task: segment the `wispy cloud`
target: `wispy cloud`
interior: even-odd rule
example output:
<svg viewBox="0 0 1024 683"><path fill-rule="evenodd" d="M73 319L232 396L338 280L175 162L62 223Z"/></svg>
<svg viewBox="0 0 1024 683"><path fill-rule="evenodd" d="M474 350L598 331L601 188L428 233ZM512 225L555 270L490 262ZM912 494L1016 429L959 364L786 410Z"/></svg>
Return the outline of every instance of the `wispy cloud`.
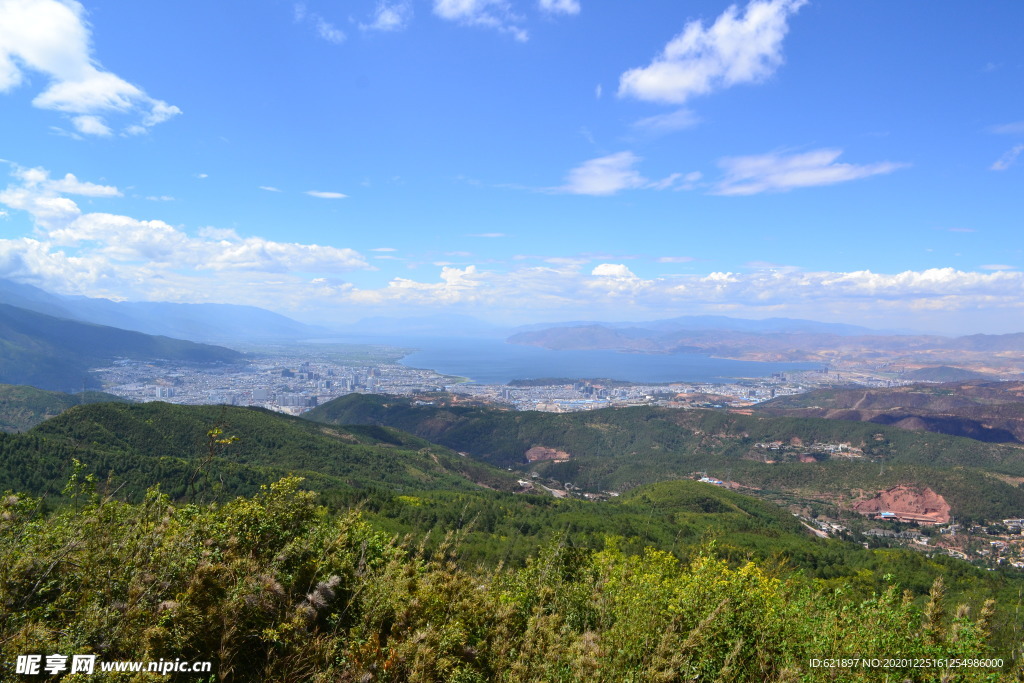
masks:
<svg viewBox="0 0 1024 683"><path fill-rule="evenodd" d="M270 192L279 193L282 191L278 188L271 186L259 186L259 189Z"/></svg>
<svg viewBox="0 0 1024 683"><path fill-rule="evenodd" d="M748 4L742 16L735 4L731 6L708 28L699 20L689 22L681 33L672 39L649 66L629 70L622 74L618 93L620 97L629 96L644 100L682 104L692 97L743 83L758 83L771 76L783 61L782 44L787 31L789 17L805 4L807 0L754 0Z"/></svg>
<svg viewBox="0 0 1024 683"><path fill-rule="evenodd" d="M1001 171L1005 171L1014 165L1021 153L1024 152L1024 144L1018 144L1009 150L1004 154L990 166L990 170Z"/></svg>
<svg viewBox="0 0 1024 683"><path fill-rule="evenodd" d="M641 175L635 167L642 159L629 150L589 160L570 170L562 186L549 188L548 192L600 196L606 196L630 189L667 189L683 176L677 172L661 180L653 181Z"/></svg>
<svg viewBox="0 0 1024 683"><path fill-rule="evenodd" d="M373 248L369 251L378 252L394 252L398 250L396 248L388 247L381 247L377 248Z"/></svg>
<svg viewBox="0 0 1024 683"><path fill-rule="evenodd" d="M0 93L6 93L30 81L25 75L32 72L42 74L50 83L31 101L36 107L60 112L67 116L77 133L108 138L113 132L109 118L120 115L129 116L132 121L123 131L127 134L138 134L181 113L179 108L149 96L139 87L102 68L92 55L91 35L82 5L77 2L52 0L0 0Z"/></svg>
<svg viewBox="0 0 1024 683"><path fill-rule="evenodd" d="M488 27L510 35L517 41L524 42L528 40L528 32L520 26L522 19L513 13L509 4L504 0L434 0L433 7L434 14L443 19L456 22L463 25Z"/></svg>
<svg viewBox="0 0 1024 683"><path fill-rule="evenodd" d="M992 271L1003 271L1016 270L1016 266L1001 264L988 264L980 266L981 269Z"/></svg>
<svg viewBox="0 0 1024 683"><path fill-rule="evenodd" d="M492 232L488 233L480 233L470 234L466 236L472 237L487 238L500 238L507 237L507 234L498 232Z"/></svg>
<svg viewBox="0 0 1024 683"><path fill-rule="evenodd" d="M317 16L314 21L317 33L322 39L335 44L342 44L346 39L346 34L335 26L322 17Z"/></svg>
<svg viewBox="0 0 1024 683"><path fill-rule="evenodd" d="M381 1L377 4L372 22L366 24L360 23L360 29L366 31L399 31L405 29L411 21L413 14L412 2L407 0L396 2Z"/></svg>
<svg viewBox="0 0 1024 683"><path fill-rule="evenodd" d="M1010 123L992 126L988 129L990 133L1001 134L1015 135L1018 134L1024 134L1024 121L1019 121Z"/></svg>
<svg viewBox="0 0 1024 683"><path fill-rule="evenodd" d="M346 34L318 13L309 11L305 3L296 3L293 8L293 13L294 21L297 23L310 25L319 37L324 40L336 44L342 44L347 38Z"/></svg>
<svg viewBox="0 0 1024 683"><path fill-rule="evenodd" d="M664 257L659 257L655 260L660 263L687 263L695 261L695 257L683 256L662 256Z"/></svg>
<svg viewBox="0 0 1024 683"><path fill-rule="evenodd" d="M560 14L575 15L580 13L580 4L578 0L539 0L539 6L542 11L553 14Z"/></svg>
<svg viewBox="0 0 1024 683"><path fill-rule="evenodd" d="M322 191L310 190L305 192L307 195L318 198L325 199L338 199L345 198L348 196L342 193L330 191Z"/></svg>
<svg viewBox="0 0 1024 683"><path fill-rule="evenodd" d="M715 186L711 193L721 195L750 195L766 192L782 192L797 188L835 184L892 172L909 165L904 163L883 162L861 165L835 162L843 151L838 149L820 149L811 152L787 155L776 153L752 156L723 158L718 164L726 174Z"/></svg>
<svg viewBox="0 0 1024 683"><path fill-rule="evenodd" d="M684 108L668 113L651 116L636 121L631 125L634 129L647 134L662 134L676 131L692 127L699 123L699 118L690 110Z"/></svg>

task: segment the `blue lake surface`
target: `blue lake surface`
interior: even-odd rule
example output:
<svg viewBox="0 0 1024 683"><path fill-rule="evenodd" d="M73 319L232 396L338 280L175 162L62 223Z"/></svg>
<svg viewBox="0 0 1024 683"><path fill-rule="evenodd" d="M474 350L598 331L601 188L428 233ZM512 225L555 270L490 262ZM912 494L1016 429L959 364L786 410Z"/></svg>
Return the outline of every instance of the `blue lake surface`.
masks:
<svg viewBox="0 0 1024 683"><path fill-rule="evenodd" d="M698 354L638 354L591 350L556 351L490 339L399 338L375 338L373 342L418 348L415 352L401 359L402 364L412 368L429 369L444 374L465 377L482 384L503 384L515 379L530 379L552 377L579 378L605 378L642 383L689 382L726 383L738 378L766 377L774 373L821 368L821 364L813 363L740 361L715 358ZM362 343L372 343L368 338Z"/></svg>

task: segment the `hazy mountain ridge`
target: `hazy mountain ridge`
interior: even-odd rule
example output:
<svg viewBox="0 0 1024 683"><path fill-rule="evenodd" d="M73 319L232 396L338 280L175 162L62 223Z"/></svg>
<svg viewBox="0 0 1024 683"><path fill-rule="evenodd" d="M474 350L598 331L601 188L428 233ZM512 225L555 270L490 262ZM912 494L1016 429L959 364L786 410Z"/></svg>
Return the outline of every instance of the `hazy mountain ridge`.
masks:
<svg viewBox="0 0 1024 683"><path fill-rule="evenodd" d="M641 328L615 329L599 325L552 328L516 334L507 339L508 343L531 345L554 350L597 349L650 353L700 352L716 356L746 360L805 361L827 361L838 353L869 352L880 350L911 351L930 348L956 348L940 337L926 336L898 337L841 335L817 332L782 332L776 331L756 332L709 329L663 331Z"/></svg>
<svg viewBox="0 0 1024 683"><path fill-rule="evenodd" d="M0 279L0 299L5 303L47 315L156 335L199 341L219 341L238 340L253 341L287 339L299 339L330 334L329 329L299 322L282 315L254 306L208 303L142 302L117 301L81 296L54 295L34 286Z"/></svg>
<svg viewBox="0 0 1024 683"><path fill-rule="evenodd" d="M163 359L201 363L242 361L245 355L231 349L55 317L0 303L0 382L35 386L42 389L65 390L81 389L83 382L95 387L95 381L86 375L90 367L109 364L119 357L141 360Z"/></svg>

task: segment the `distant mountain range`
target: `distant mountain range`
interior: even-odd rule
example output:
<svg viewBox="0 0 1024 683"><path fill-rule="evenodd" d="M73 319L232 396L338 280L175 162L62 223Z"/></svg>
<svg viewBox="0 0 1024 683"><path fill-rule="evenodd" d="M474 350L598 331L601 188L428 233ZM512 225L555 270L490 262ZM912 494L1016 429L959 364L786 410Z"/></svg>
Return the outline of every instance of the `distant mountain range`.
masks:
<svg viewBox="0 0 1024 683"><path fill-rule="evenodd" d="M563 328L594 328L638 330L653 333L666 333L682 331L711 330L756 333L806 333L829 334L842 336L891 334L890 332L880 331L865 327L840 323L827 323L801 319L784 318L746 319L718 316L703 315L701 316L685 316L642 322L615 322L581 321L554 323L544 323L520 326L512 331L516 334Z"/></svg>
<svg viewBox="0 0 1024 683"><path fill-rule="evenodd" d="M83 385L96 386L87 373L89 368L112 363L117 358L144 360L162 359L192 362L238 362L245 356L231 349L186 341L56 317L0 303L0 383L29 385L43 389L70 390L80 389Z"/></svg>
<svg viewBox="0 0 1024 683"><path fill-rule="evenodd" d="M932 354L929 364L944 358L962 358L969 354L984 355L1002 352L1024 352L1024 333L994 335L979 334L954 338L931 335L894 335L848 326L797 320L775 319L763 321L697 318L687 323L694 325L714 325L714 327L683 327L670 320L630 326L606 324L588 324L572 326L550 326L516 333L507 338L507 342L558 350L609 350L639 353L677 353L698 352L719 357L749 360L796 361L826 361L839 355L868 357L881 355Z"/></svg>
<svg viewBox="0 0 1024 683"><path fill-rule="evenodd" d="M150 334L197 341L222 342L235 340L254 341L292 340L329 335L331 330L302 323L258 307L227 304L195 304L160 302L119 302L106 299L52 294L31 285L0 279L0 302L50 316L103 325Z"/></svg>

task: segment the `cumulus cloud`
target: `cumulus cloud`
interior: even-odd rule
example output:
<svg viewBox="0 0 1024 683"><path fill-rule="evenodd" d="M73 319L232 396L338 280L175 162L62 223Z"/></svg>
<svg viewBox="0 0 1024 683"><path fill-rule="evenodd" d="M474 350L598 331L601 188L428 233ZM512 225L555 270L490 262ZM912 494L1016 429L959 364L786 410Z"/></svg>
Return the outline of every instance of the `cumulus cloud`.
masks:
<svg viewBox="0 0 1024 683"><path fill-rule="evenodd" d="M113 133L108 117L119 115L131 116L135 121L124 128L127 134L138 134L181 113L179 108L149 96L139 87L104 69L92 55L91 34L85 20L85 11L81 4L72 0L0 0L0 92L9 92L29 81L28 73L40 73L49 80L49 86L33 98L33 105L39 108L57 111L67 115L76 131L84 135L109 136Z"/></svg>
<svg viewBox="0 0 1024 683"><path fill-rule="evenodd" d="M360 29L366 31L372 30L379 31L397 31L405 29L412 19L413 9L410 0L405 0L400 2L379 2L375 10L373 21L367 24L360 24Z"/></svg>
<svg viewBox="0 0 1024 683"><path fill-rule="evenodd" d="M1022 152L1024 152L1024 144L1018 144L1009 150L991 165L990 170L1003 171L1008 169L1015 163Z"/></svg>
<svg viewBox="0 0 1024 683"><path fill-rule="evenodd" d="M942 268L897 273L853 272L806 272L793 268L764 269L748 273L718 272L667 277L643 278L619 263L601 263L588 273L579 271L578 264L569 263L540 267L524 267L503 273L445 266L438 281L429 282L397 277L382 289L350 289L344 299L360 305L410 309L437 308L518 312L534 317L544 314L572 317L607 311L610 316L622 316L625 307L634 314L661 316L698 312L728 312L747 316L786 315L818 318L825 309L833 315L850 315L849 319L889 318L885 324L905 325L910 317L925 313L932 315L931 324L946 320L949 311L989 310L1017 314L1024 308L1024 273L1013 271L978 273Z"/></svg>
<svg viewBox="0 0 1024 683"><path fill-rule="evenodd" d="M93 295L125 297L126 292L137 298L203 301L219 293L226 301L263 292L267 274L274 274L276 282L304 282L300 273L331 273L372 268L356 250L323 245L280 242L252 236L243 237L231 229L204 227L194 236L161 220L143 220L107 212L84 212L68 195L102 198L121 197L117 187L82 181L71 173L53 180L45 169L14 167L12 184L0 192L0 205L27 213L34 223L35 236L0 240L0 277L11 277L36 283L57 291L69 291ZM260 287L249 292L237 289L254 279Z"/></svg>
<svg viewBox="0 0 1024 683"><path fill-rule="evenodd" d="M513 13L508 3L504 0L434 0L433 7L434 14L443 19L456 22L463 25L489 27L508 34L518 41L523 42L528 40L528 32L520 26L521 18Z"/></svg>
<svg viewBox="0 0 1024 683"><path fill-rule="evenodd" d="M835 162L843 151L838 149L820 149L805 153L786 155L778 153L751 156L722 158L718 164L724 171L724 176L715 187L712 193L722 195L750 195L765 192L782 192L797 188L834 184L892 172L908 165L900 163L884 162L861 165Z"/></svg>
<svg viewBox="0 0 1024 683"><path fill-rule="evenodd" d="M667 189L683 176L675 173L661 180L652 181L641 175L635 167L642 159L630 151L624 151L587 161L569 171L562 186L548 189L550 192L599 196L613 195L623 190L634 189Z"/></svg>
<svg viewBox="0 0 1024 683"><path fill-rule="evenodd" d="M689 22L680 34L674 37L649 66L629 70L622 74L618 93L620 97L631 96L642 100L680 104L692 97L743 83L758 83L771 76L783 62L782 43L788 29L788 20L807 0L754 0L748 4L742 15L736 5L732 5L707 28L700 20Z"/></svg>
<svg viewBox="0 0 1024 683"><path fill-rule="evenodd" d="M539 0L539 6L542 11L553 14L561 14L574 15L579 14L581 8L578 0Z"/></svg>

